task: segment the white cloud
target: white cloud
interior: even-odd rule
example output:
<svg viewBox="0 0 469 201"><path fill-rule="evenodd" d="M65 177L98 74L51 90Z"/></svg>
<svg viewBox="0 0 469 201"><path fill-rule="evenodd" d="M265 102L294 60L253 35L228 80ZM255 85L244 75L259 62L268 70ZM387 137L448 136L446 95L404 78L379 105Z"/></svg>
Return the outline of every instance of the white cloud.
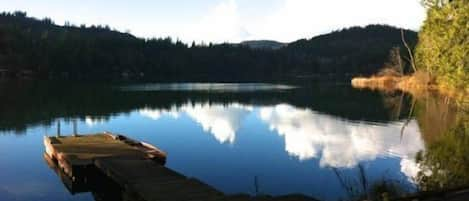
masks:
<svg viewBox="0 0 469 201"><path fill-rule="evenodd" d="M208 14L192 25L183 30L179 37L188 43L192 40L201 41L226 42L224 41L237 42L245 40L267 39L271 39L285 42L289 42L303 38L310 38L314 36L347 27L356 26L362 26L370 24L387 24L417 30L421 25L425 17L425 10L420 4L420 0L395 0L391 1L387 0L362 0L358 1L338 0L318 1L320 0L283 0L283 5L275 8L267 6L258 8L259 12L269 13L262 17L245 16L243 10L239 10L236 0L224 0L209 11ZM274 9L273 12L264 12L269 9Z"/></svg>
<svg viewBox="0 0 469 201"><path fill-rule="evenodd" d="M310 38L316 35L330 32L330 31L353 26L361 26L371 24L388 24L407 28L418 29L425 18L425 9L420 5L419 0L395 0L391 1L387 0L361 0L357 1L339 0L330 0L326 1L312 0L284 0L284 5L271 15L267 16L248 26L253 39L258 38L269 38L287 42L303 38Z"/></svg>
<svg viewBox="0 0 469 201"><path fill-rule="evenodd" d="M235 0L224 0L216 6L208 11L208 14L203 17L192 24L183 29L179 34L181 39L187 42L193 41L202 42L200 41L209 42L214 42L218 43L225 42L238 42L246 38L249 34L243 26L241 21L237 4Z"/></svg>

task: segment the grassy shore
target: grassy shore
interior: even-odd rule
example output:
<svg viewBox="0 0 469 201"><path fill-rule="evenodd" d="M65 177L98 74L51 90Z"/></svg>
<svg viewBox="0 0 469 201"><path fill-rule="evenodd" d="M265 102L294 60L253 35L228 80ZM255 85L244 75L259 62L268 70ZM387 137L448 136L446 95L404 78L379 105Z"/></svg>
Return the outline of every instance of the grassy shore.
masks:
<svg viewBox="0 0 469 201"><path fill-rule="evenodd" d="M437 90L438 86L433 80L430 76L424 73L417 72L411 75L379 75L368 77L356 77L351 80L352 86L356 88L366 88L370 89L388 91L399 90L408 92L424 90Z"/></svg>
<svg viewBox="0 0 469 201"><path fill-rule="evenodd" d="M448 87L446 85L436 82L434 78L427 73L423 72L417 72L410 75L379 75L368 77L356 77L351 80L351 83L353 87L361 89L368 89L384 91L393 91L398 90L409 93L415 96L419 96L423 94L428 94L427 91L435 92L448 97L452 98L465 105L469 103L469 86L467 86L463 89L456 89Z"/></svg>

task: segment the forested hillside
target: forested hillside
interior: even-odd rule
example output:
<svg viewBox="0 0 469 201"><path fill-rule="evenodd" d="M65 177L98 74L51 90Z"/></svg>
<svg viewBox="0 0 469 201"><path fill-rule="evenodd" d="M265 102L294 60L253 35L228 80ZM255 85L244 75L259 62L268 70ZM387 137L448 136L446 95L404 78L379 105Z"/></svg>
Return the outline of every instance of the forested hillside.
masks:
<svg viewBox="0 0 469 201"><path fill-rule="evenodd" d="M0 72L3 77L18 77L24 75L42 79L115 80L128 79L139 80L184 81L192 80L205 81L252 81L278 79L325 74L339 78L344 78L354 75L369 75L377 72L387 60L389 51L393 46L402 46L399 29L383 25L372 25L365 27L355 27L334 32L309 39L299 40L278 49L250 48L246 46L226 44L190 45L167 38L146 39L138 38L130 34L112 30L106 26L75 26L71 25L57 26L49 19L40 20L29 17L24 12L0 13ZM407 40L413 45L416 41L416 32L406 31Z"/></svg>
<svg viewBox="0 0 469 201"><path fill-rule="evenodd" d="M300 40L292 43L282 50L284 54L292 61L289 65L296 68L300 73L304 66L314 66L315 68L307 69L313 73L335 73L339 74L350 73L363 73L368 74L373 73L380 69L386 61L390 52L393 47L401 47L401 55L406 55L403 47L400 33L400 29L391 26L375 25L369 25L364 28L358 27L354 27L315 37L309 40ZM416 44L417 33L409 31L405 31L405 39L410 43L412 47Z"/></svg>

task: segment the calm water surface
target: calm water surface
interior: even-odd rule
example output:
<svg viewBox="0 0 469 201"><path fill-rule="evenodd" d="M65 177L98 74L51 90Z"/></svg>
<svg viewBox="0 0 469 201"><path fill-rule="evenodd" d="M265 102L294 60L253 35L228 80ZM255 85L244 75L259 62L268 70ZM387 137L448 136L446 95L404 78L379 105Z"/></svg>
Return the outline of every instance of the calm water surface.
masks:
<svg viewBox="0 0 469 201"><path fill-rule="evenodd" d="M299 193L325 200L347 199L361 190L349 191L348 187L360 184L363 175L370 186L384 181L397 184L405 191L411 192L416 190L415 177L420 170L415 158L418 152L425 150L424 141L417 120L408 116L410 105L408 96L398 96L387 101L386 96L376 92L355 90L346 85L314 85L226 84L188 84L114 85L110 86L92 85L69 85L53 83L4 83L0 89L1 98L0 105L0 200L33 200L38 201L95 200L92 193L80 193L72 195L57 176L47 165L43 158L44 149L42 141L44 135L55 135L57 131L57 122L61 122L61 133L66 134L72 133L72 122L77 121L79 133L92 133L106 131L123 134L155 145L168 153L167 166L187 176L194 177L228 194L246 193L256 194L255 179L258 184L257 194L279 195Z"/></svg>

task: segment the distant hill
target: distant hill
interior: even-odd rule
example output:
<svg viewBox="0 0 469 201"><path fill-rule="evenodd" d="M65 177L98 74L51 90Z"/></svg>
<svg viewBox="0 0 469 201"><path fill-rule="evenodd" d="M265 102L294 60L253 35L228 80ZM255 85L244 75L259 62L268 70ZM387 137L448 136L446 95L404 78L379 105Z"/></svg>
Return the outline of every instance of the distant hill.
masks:
<svg viewBox="0 0 469 201"><path fill-rule="evenodd" d="M269 40L251 40L249 41L244 41L239 44L241 45L245 45L251 48L258 49L269 49L274 50L279 49L287 45L286 43L282 43L277 41Z"/></svg>
<svg viewBox="0 0 469 201"><path fill-rule="evenodd" d="M392 47L401 47L401 55L408 55L404 50L400 33L400 28L386 25L369 25L364 27L352 27L313 37L309 39L303 39L290 43L284 48L281 49L291 61L296 61L288 64L295 68L299 68L298 71L302 71L303 66L315 66L311 73L336 73L340 74L354 72L359 72L365 74L370 74L378 71L388 59L389 51ZM413 47L417 42L417 33L410 30L404 30L405 36L408 43Z"/></svg>
<svg viewBox="0 0 469 201"><path fill-rule="evenodd" d="M399 28L383 25L372 25L364 27L353 27L314 37L310 39L303 39L287 44L271 41L247 41L237 45L229 44L189 45L167 38L142 39L129 34L112 30L106 26L75 26L71 25L59 26L49 19L37 19L29 17L23 11L13 13L0 13L0 79L7 77L35 77L39 79L113 80L184 81L257 81L286 79L291 80L292 77L333 77L346 80L352 75L373 74L380 70L388 58L389 49L402 45ZM417 36L415 32L406 30L406 37L411 45L416 43Z"/></svg>

